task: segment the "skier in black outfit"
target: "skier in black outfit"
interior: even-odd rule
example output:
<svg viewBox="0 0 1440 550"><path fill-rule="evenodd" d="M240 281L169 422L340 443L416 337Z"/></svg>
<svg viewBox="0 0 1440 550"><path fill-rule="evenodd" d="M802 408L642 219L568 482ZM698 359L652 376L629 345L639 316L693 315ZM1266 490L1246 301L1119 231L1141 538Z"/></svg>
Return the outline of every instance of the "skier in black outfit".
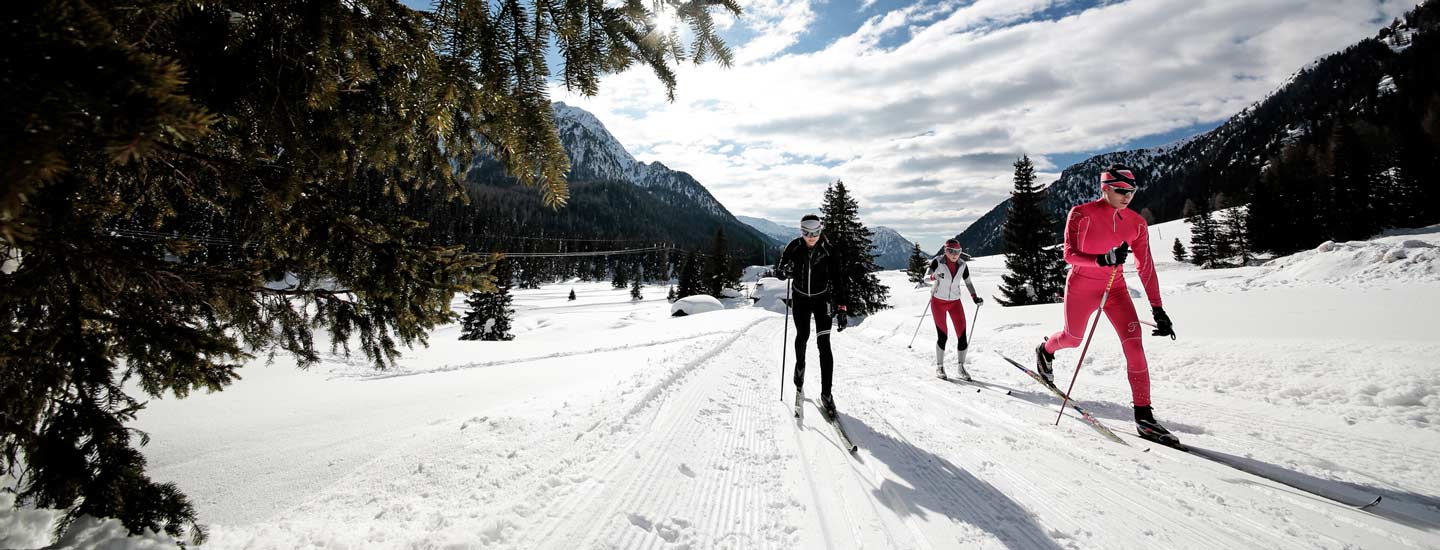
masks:
<svg viewBox="0 0 1440 550"><path fill-rule="evenodd" d="M840 332L848 327L845 281L837 262L837 251L822 235L823 225L817 215L809 214L801 219L802 236L789 243L774 269L776 277L783 280L789 279L790 306L793 311L796 334L795 342L796 360L794 371L797 405L802 402L805 367L805 349L810 333L810 321L813 316L817 332L817 343L821 365L821 408L828 417L835 417L836 409L831 391L833 376L833 359L830 346L831 320L832 314Z"/></svg>

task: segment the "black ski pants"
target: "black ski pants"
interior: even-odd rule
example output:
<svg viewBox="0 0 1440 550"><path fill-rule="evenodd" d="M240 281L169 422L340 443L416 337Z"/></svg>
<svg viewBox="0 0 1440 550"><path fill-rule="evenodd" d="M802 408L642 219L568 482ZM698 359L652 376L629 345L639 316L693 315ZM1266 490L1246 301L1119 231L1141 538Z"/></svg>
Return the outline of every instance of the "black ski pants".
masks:
<svg viewBox="0 0 1440 550"><path fill-rule="evenodd" d="M794 372L794 383L798 391L803 386L806 363L806 347L810 334L810 325L813 318L817 334L817 345L819 352L821 367L821 397L830 396L833 376L833 358L830 345L830 336L832 325L828 292L814 297L796 293L792 297L792 310L796 331L795 344L796 360Z"/></svg>

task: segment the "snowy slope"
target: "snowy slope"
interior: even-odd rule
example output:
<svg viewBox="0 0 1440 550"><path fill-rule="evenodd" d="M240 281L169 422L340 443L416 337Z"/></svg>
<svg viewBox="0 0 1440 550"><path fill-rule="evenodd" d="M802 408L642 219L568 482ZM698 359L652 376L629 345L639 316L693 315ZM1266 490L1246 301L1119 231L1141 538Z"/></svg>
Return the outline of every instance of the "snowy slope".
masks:
<svg viewBox="0 0 1440 550"><path fill-rule="evenodd" d="M1025 359L1042 337L1060 328L1061 306L966 308L975 329L969 368L983 386L943 382L931 377L933 326L924 318L927 291L911 287L901 272L883 272L894 306L832 336L837 364L835 396L859 454L848 456L810 403L803 423L790 417L793 386L780 386L785 315L731 301L729 310L671 319L661 289L647 289L641 303L605 283L556 285L517 292L514 342L459 342L453 326L434 333L431 348L410 352L396 371L380 373L338 356L309 371L258 362L244 370L245 379L223 393L152 401L136 425L154 437L145 451L156 479L175 482L192 497L212 532L211 548L1098 548L1429 549L1440 545L1440 372L1433 359L1440 354L1440 277L1435 273L1440 227L1316 250L1247 269L1201 270L1169 259L1168 243L1189 233L1175 221L1152 227L1164 300L1180 339L1146 339L1157 416L1188 443L1228 455L1243 465L1326 493L1384 495L1381 504L1361 511L1248 473L1126 437L1126 447L1106 441L1069 415L1056 427L1056 401L996 354ZM1102 322L1074 390L1081 404L1118 431L1130 433L1129 391L1114 329ZM6 547L42 546L41 511L0 512L0 523L26 538L0 539ZM993 296L1004 266L1000 257L969 262L981 294ZM1068 384L1078 352L1059 353L1056 375ZM812 399L819 392L818 368L811 367L805 388ZM918 321L922 335L907 347Z"/></svg>
<svg viewBox="0 0 1440 550"><path fill-rule="evenodd" d="M770 220L745 216L736 216L736 219L757 230L780 245L786 244L798 236L798 225L794 227L786 227Z"/></svg>
<svg viewBox="0 0 1440 550"><path fill-rule="evenodd" d="M905 269L908 265L909 258L913 250L913 242L903 236L893 229L883 226L878 226L873 229L874 233L872 240L871 253L876 255L875 263L884 269Z"/></svg>

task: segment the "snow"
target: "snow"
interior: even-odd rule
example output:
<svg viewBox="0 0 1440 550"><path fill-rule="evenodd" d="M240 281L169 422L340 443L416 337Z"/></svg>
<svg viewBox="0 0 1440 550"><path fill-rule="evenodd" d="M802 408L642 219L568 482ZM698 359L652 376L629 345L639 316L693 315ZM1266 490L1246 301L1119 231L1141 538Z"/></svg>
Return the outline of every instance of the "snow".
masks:
<svg viewBox="0 0 1440 550"><path fill-rule="evenodd" d="M705 295L696 295L679 299L671 305L671 311L672 316L683 313L685 316L724 310L724 305L717 299L711 296Z"/></svg>
<svg viewBox="0 0 1440 550"><path fill-rule="evenodd" d="M1439 227L1398 232L1364 242L1336 243L1257 266L1205 271L1169 258L1172 239L1189 240L1183 221L1150 228L1164 299L1179 339L1146 338L1157 417L1188 443L1210 450L1234 468L1126 437L1126 447L1105 440L1069 416L1055 427L1056 401L997 354L1026 361L1041 338L1061 327L1061 305L966 308L974 333L967 369L984 385L965 385L932 378L934 326L923 315L928 297L897 271L880 272L894 306L831 336L836 360L835 398L859 453L845 454L811 403L799 424L791 416L790 364L795 349L784 339L783 281L762 277L751 291L758 301L727 300L723 310L673 319L663 297L631 302L627 290L600 283L558 285L515 291L513 342L458 341L458 325L437 329L428 348L409 351L393 371L380 372L339 355L303 372L284 359L246 366L243 380L222 393L152 400L135 425L154 437L144 450L155 480L175 482L190 495L212 535L207 548L1116 548L1424 549L1440 546L1440 380L1434 359L1440 352ZM1133 433L1124 362L1112 327L1101 322L1074 389L1081 404L1118 432ZM45 547L52 511L0 508L0 547ZM995 255L968 262L980 293L996 296L1004 259ZM82 547L141 543L87 522ZM1069 384L1079 350L1059 352L1056 378ZM818 359L808 347L807 398L818 395ZM1383 495L1381 503L1362 511L1311 493L1349 500ZM1131 265L1128 287L1141 288Z"/></svg>

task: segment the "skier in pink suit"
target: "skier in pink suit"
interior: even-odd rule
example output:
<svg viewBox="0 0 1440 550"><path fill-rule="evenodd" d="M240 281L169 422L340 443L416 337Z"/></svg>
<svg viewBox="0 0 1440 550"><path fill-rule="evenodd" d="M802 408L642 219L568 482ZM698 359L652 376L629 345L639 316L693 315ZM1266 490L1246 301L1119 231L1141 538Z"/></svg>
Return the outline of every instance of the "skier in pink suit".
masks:
<svg viewBox="0 0 1440 550"><path fill-rule="evenodd" d="M1133 250L1140 280L1145 289L1157 327L1151 335L1174 337L1172 324L1162 307L1159 285L1148 240L1148 223L1128 206L1138 188L1133 172L1126 166L1115 164L1100 173L1101 199L1072 207L1065 226L1064 259L1072 267L1066 282L1064 300L1065 326L1036 347L1037 371L1053 384L1053 364L1055 351L1077 347L1082 343L1090 316L1096 311L1109 283L1110 288L1103 312L1120 338L1126 361L1138 432L1142 437L1164 444L1178 444L1178 439L1155 420L1151 406L1149 372L1142 342L1141 327L1124 279L1124 266L1129 250Z"/></svg>

